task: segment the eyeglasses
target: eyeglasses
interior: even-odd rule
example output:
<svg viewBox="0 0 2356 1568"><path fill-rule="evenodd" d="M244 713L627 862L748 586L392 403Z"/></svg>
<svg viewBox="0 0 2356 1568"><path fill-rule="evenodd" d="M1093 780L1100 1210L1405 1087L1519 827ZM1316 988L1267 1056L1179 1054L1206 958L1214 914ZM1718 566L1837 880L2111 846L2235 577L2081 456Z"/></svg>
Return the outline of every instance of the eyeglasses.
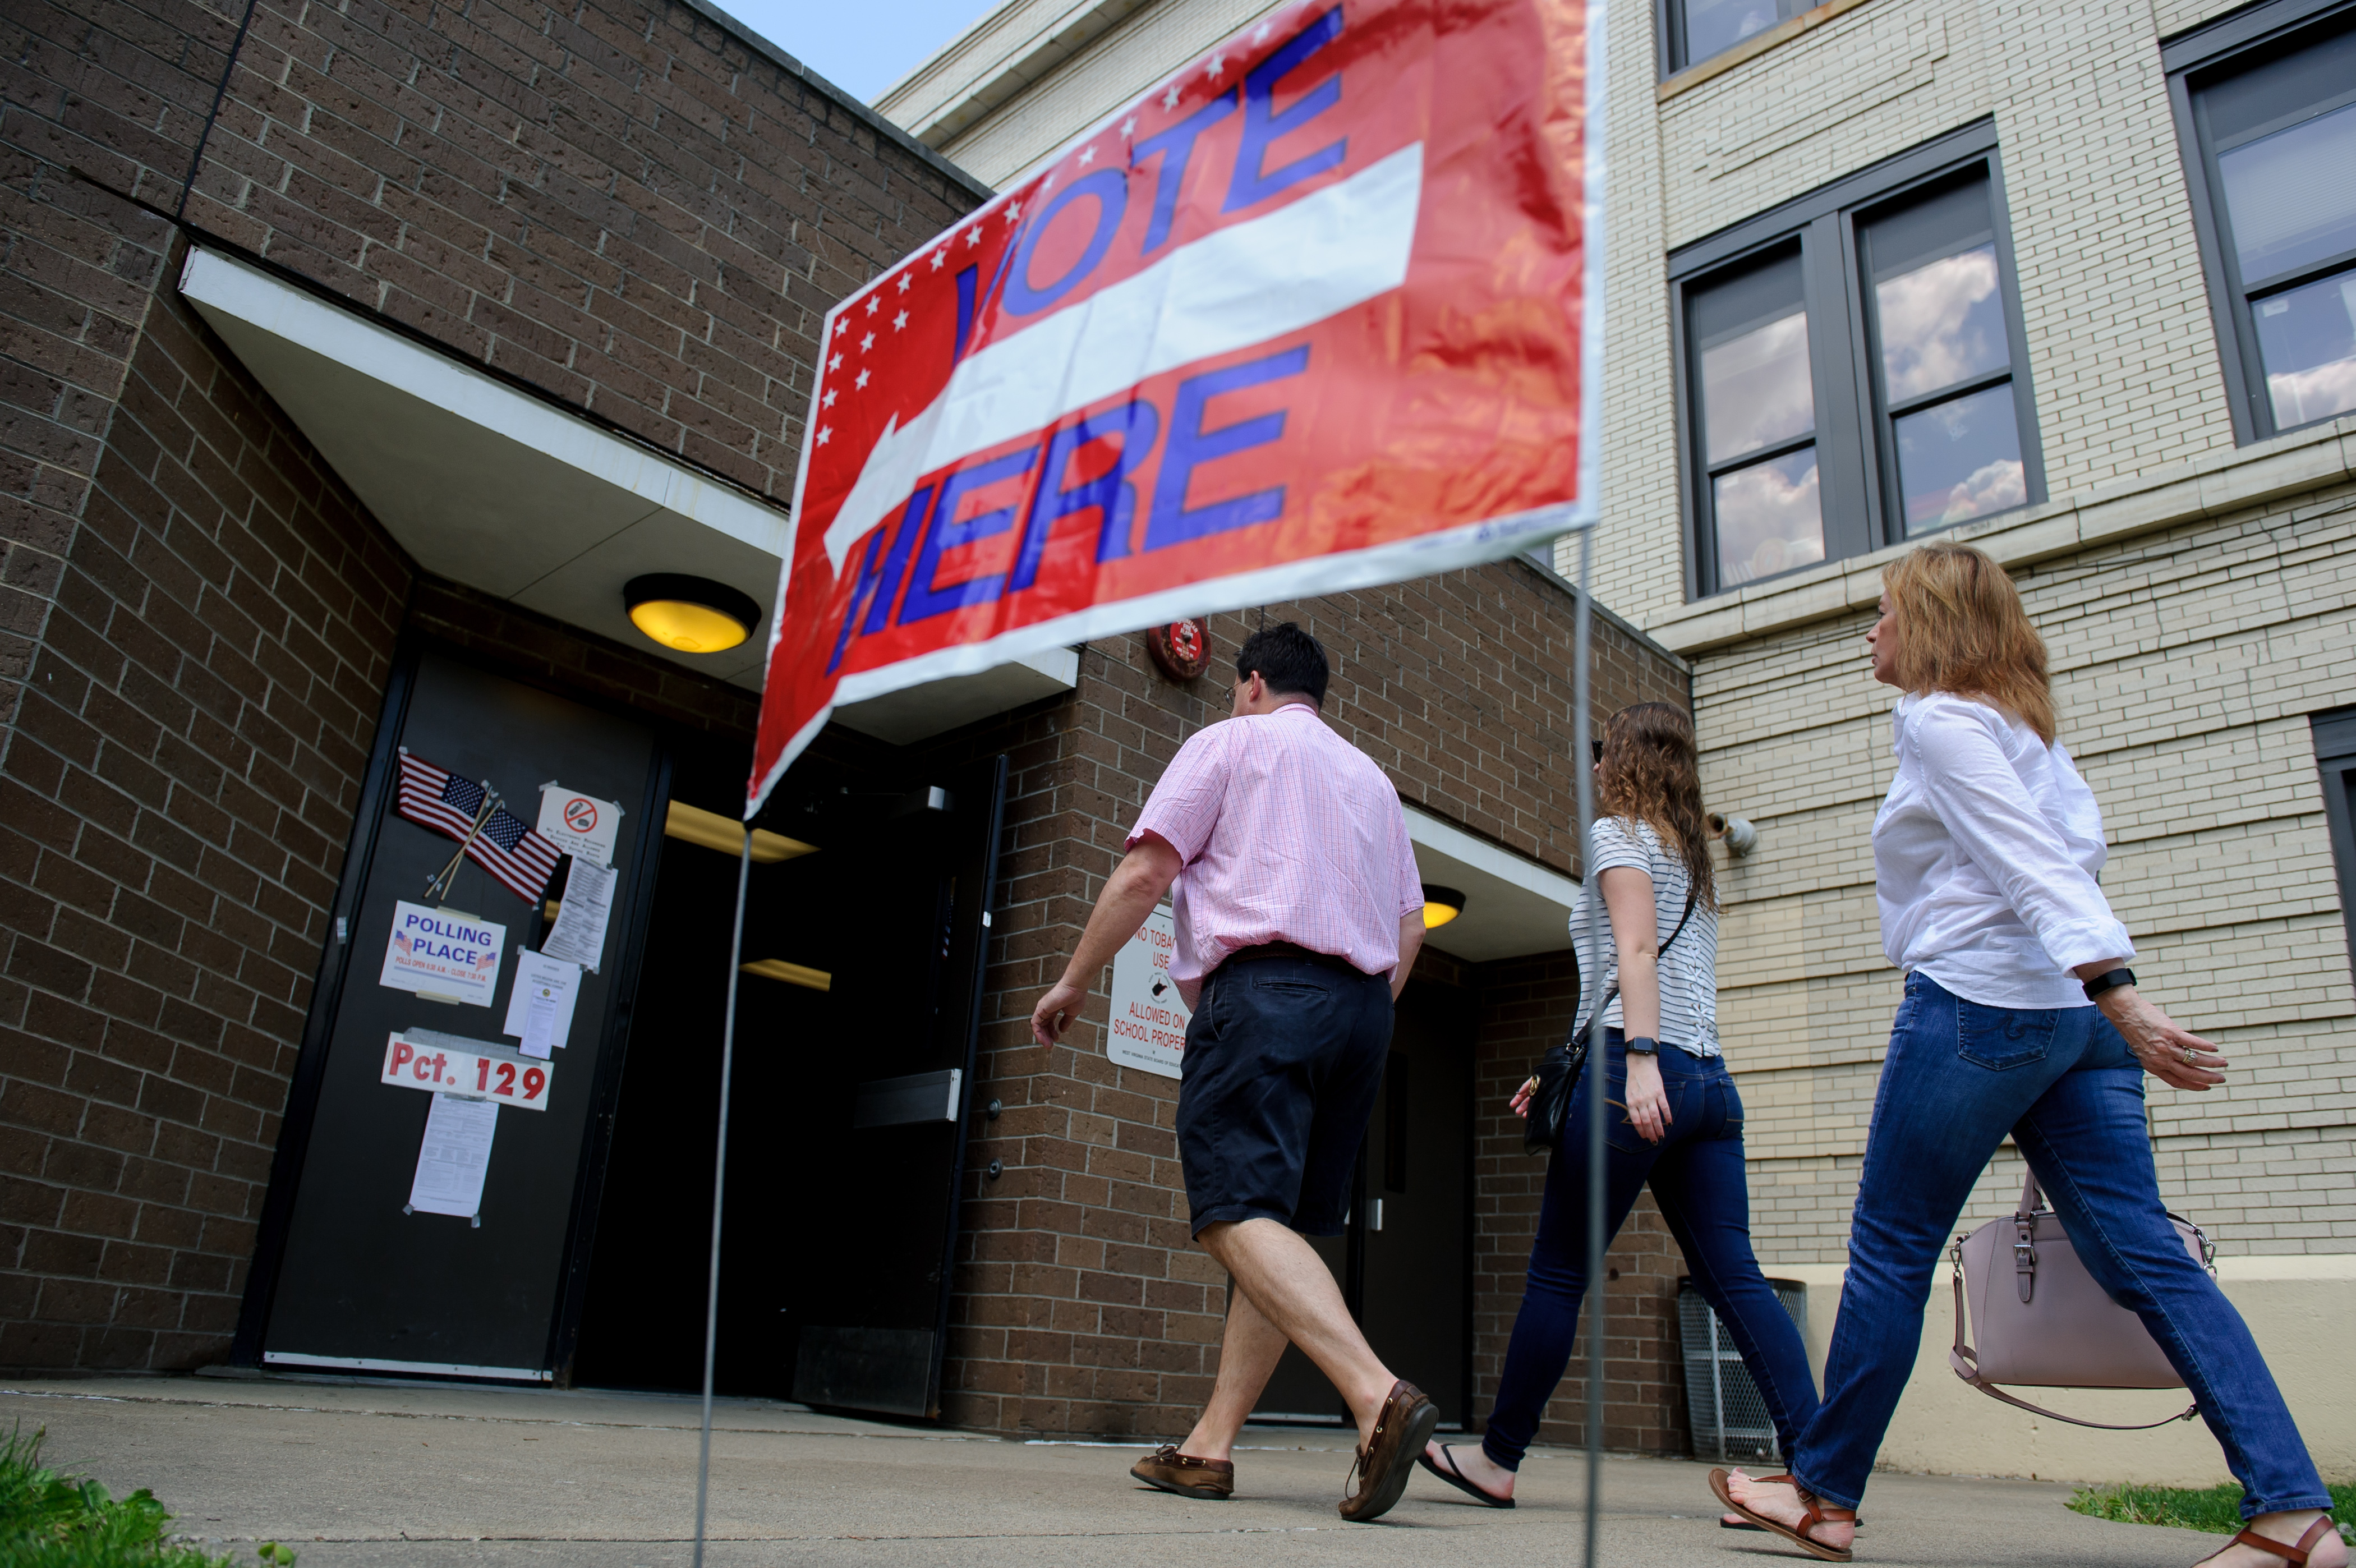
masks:
<svg viewBox="0 0 2356 1568"><path fill-rule="evenodd" d="M1600 765L1603 755L1603 743L1600 740L1590 740L1591 759L1595 764Z"/></svg>

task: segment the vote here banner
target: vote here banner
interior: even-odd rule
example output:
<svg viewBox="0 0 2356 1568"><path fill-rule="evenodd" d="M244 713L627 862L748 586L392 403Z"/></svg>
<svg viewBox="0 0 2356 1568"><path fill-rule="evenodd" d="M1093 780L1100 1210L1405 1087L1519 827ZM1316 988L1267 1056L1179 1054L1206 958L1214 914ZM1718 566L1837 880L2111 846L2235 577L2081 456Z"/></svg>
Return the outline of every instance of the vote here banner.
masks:
<svg viewBox="0 0 2356 1568"><path fill-rule="evenodd" d="M835 706L1080 640L1215 611L1404 579L1507 555L1594 519L1601 242L1600 8L1565 0L1305 0L1251 26L1076 138L1011 188L830 311L795 490L795 534L772 638L749 804L756 806Z"/></svg>

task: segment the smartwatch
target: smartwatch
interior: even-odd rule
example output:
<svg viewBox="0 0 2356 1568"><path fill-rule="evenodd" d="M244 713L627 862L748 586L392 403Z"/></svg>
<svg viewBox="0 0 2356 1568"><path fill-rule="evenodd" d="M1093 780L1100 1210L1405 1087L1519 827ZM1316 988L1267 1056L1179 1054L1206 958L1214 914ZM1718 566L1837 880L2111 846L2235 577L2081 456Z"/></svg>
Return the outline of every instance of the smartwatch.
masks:
<svg viewBox="0 0 2356 1568"><path fill-rule="evenodd" d="M2106 992L2123 986L2134 986L2137 982L2131 969L2121 967L2110 970L2083 983L2083 993L2091 1003Z"/></svg>
<svg viewBox="0 0 2356 1568"><path fill-rule="evenodd" d="M1659 1047L1658 1041L1649 1036L1634 1036L1624 1038L1624 1050L1631 1055L1654 1056L1657 1054Z"/></svg>

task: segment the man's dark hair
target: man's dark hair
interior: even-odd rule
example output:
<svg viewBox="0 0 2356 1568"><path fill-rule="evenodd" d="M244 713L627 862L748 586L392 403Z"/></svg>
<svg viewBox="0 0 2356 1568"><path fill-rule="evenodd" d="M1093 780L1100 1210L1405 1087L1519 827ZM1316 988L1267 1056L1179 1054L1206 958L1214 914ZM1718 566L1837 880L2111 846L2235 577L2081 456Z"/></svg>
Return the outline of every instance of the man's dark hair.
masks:
<svg viewBox="0 0 2356 1568"><path fill-rule="evenodd" d="M1237 654L1237 681L1247 681L1257 671L1271 693L1303 695L1321 709L1330 677L1328 658L1322 645L1296 624L1290 621L1259 628L1243 642Z"/></svg>

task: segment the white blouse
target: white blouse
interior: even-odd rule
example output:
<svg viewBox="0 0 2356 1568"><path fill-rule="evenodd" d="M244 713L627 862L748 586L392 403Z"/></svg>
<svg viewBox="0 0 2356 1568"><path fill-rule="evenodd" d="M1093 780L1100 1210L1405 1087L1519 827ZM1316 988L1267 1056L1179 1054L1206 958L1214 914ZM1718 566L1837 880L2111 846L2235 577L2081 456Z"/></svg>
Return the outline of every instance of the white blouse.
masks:
<svg viewBox="0 0 2356 1568"><path fill-rule="evenodd" d="M2046 745L2024 724L1983 703L1946 693L1901 698L1891 719L1898 771L1872 830L1884 953L1901 971L1922 972L1965 1000L1999 1007L2043 1009L2089 1006L2072 968L2102 959L2133 957L2131 940L2095 880L2107 857L2099 806L2061 744Z"/></svg>

